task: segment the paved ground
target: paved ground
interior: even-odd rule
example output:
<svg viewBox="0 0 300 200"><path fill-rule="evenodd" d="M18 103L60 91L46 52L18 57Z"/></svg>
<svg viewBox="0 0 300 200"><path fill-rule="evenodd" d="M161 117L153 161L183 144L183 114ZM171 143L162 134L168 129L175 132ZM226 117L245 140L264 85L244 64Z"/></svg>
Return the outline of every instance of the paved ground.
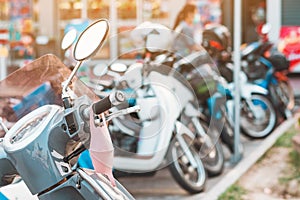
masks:
<svg viewBox="0 0 300 200"><path fill-rule="evenodd" d="M172 178L167 169L159 170L156 175L152 177L133 177L119 178L119 180L133 195L137 200L168 200L175 199L197 200L201 199L206 200L212 200L217 198L217 196L221 194L255 163L275 142L294 122L294 119L290 119L282 124L269 136L263 140L250 140L242 135L241 139L244 146L244 152L242 160L237 165L232 165L230 161L230 154L226 153L227 159L225 170L220 176L208 179L205 191L202 194L190 195L180 188Z"/></svg>
<svg viewBox="0 0 300 200"><path fill-rule="evenodd" d="M173 199L182 199L190 197L190 195L178 186L169 173L168 169L164 169L157 172L155 176L151 177L133 177L119 178L119 180L133 195L136 199L143 200L157 200L166 199L164 200ZM227 151L226 156L227 160L224 171L221 176L213 178L209 178L206 186L205 191L208 191L214 187L235 165L231 164L230 159L230 155ZM241 139L244 145L244 152L243 157L246 158L251 152L255 151L255 148L261 144L262 140L250 140L242 136ZM201 198L201 195L197 195L197 197Z"/></svg>

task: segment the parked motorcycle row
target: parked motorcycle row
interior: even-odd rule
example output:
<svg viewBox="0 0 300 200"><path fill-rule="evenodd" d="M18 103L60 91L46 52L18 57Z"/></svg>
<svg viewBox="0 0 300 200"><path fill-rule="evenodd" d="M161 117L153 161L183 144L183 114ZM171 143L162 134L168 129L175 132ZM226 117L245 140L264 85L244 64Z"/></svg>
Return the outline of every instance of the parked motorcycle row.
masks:
<svg viewBox="0 0 300 200"><path fill-rule="evenodd" d="M1 187L10 184L15 174L20 176L32 194L41 199L133 199L132 195L117 181L110 174L112 170L115 177L122 175L150 174L154 175L157 170L168 167L173 178L183 189L192 194L204 191L208 177L220 175L223 171L225 161L224 148L228 148L230 152L234 153L234 97L237 89L241 96L241 125L242 133L251 138L263 138L269 135L283 118L290 118L293 107L293 95L285 72L288 68L288 62L281 54L271 51L269 57L265 52L270 51L272 45L267 39L249 44L241 50L242 62L242 71L240 75L240 88L234 88L230 34L226 27L219 25L209 25L203 32L203 49L181 58L173 51L167 48L177 37L180 32L174 32L161 25L147 22L137 27L133 32L135 38L139 37L144 40L145 52L143 59L128 66L122 63L114 63L107 65L100 63L91 68L91 76L78 78L75 76L81 65L101 47L110 32L107 20L99 19L89 26L79 35L73 29L65 35L61 45L64 50L74 47L73 57L77 63L71 72L58 58L52 55L43 56L13 73L0 83L0 88L9 89L24 97L12 107L7 118L14 118L16 123L9 129L1 122L5 134L0 143L0 165ZM258 72L262 67L265 71L254 76L251 72ZM243 146L239 143L239 152L243 152ZM113 162L110 160L113 152Z"/></svg>

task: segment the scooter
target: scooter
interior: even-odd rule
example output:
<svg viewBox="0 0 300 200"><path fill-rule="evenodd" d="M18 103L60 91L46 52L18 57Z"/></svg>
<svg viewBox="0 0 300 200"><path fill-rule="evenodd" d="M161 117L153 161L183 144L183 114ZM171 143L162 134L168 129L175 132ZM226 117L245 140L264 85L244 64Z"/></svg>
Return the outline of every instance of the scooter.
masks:
<svg viewBox="0 0 300 200"><path fill-rule="evenodd" d="M181 187L191 193L196 193L201 192L204 188L206 180L206 172L199 154L194 145L197 129L193 132L188 127L188 123L192 123L196 120L195 124L202 127L198 119L191 116L198 112L190 102L193 98L193 94L188 90L184 84L178 81L172 74L173 72L164 71L170 69L147 64L138 63L130 66L122 78L122 83L126 83L129 88L133 89L133 93L127 95L135 99L136 103L143 106L136 119L131 118L114 118L110 127L112 135L126 134L136 138L136 149L129 151L121 147L116 149L114 168L120 171L145 173L157 170L162 168L168 166L173 177ZM206 134L202 128L199 134L204 141L209 140ZM212 149L214 144L211 143L210 149L202 152L206 155L213 151L215 155L217 153ZM186 117L186 121L183 120L184 114Z"/></svg>
<svg viewBox="0 0 300 200"><path fill-rule="evenodd" d="M230 150L233 150L233 128L226 111L226 107L219 103L227 99L222 95L216 94L215 86L217 81L210 72L204 69L203 73L198 71L202 66L207 69L207 65L215 66L210 57L204 49L198 52L196 52L183 58L177 58L176 53L169 46L170 43L177 38L178 34L181 34L179 30L172 31L161 25L151 25L151 23L145 23L144 26L139 28L134 35L134 38L144 38L145 42L151 48L147 48L153 52L151 58L155 62L174 68L182 74L189 82L192 86L197 98L199 105L200 113L202 113L202 120L203 126L209 127L208 134L211 135L217 135L219 136L222 131L221 137L222 141L228 146ZM206 112L208 107L203 105L210 101L211 104L209 112ZM197 72L192 74L191 71ZM219 102L218 105L214 103ZM162 40L165 42L160 42Z"/></svg>
<svg viewBox="0 0 300 200"><path fill-rule="evenodd" d="M243 133L249 137L257 139L266 137L273 131L277 124L277 116L275 108L270 99L268 91L264 88L254 84L248 82L247 76L242 72L240 74L240 85L241 109L240 122ZM234 105L234 101L235 91L234 82L230 82L232 83L228 83L226 95L227 95L226 107L232 119L234 119L233 115ZM232 64L227 63L227 67ZM219 67L224 67L223 65Z"/></svg>
<svg viewBox="0 0 300 200"><path fill-rule="evenodd" d="M293 90L288 79L287 74L289 67L289 63L286 57L282 54L271 50L274 44L270 42L267 35L271 28L269 24L265 24L262 28L263 39L243 46L241 51L242 59L242 69L247 75L252 83L256 84L268 90L270 94L271 99L274 106L278 108L277 111L280 116L286 119L292 116L292 111L294 107L295 103Z"/></svg>
<svg viewBox="0 0 300 200"><path fill-rule="evenodd" d="M53 55L47 55L40 58L16 72L5 80L0 86L7 85L15 86L20 84L9 84L11 79L23 82L25 80L17 79L17 75L23 75L39 77L39 79L31 79L32 84L47 81L52 81L52 87L62 98L61 105L45 105L36 109L23 117L10 129L8 130L3 139L2 146L7 159L16 170L32 194L37 196L40 199L134 199L127 190L117 181L115 181L115 188L111 183L112 180L108 179L105 175L88 170L79 168L75 163L73 166L71 160L87 148L91 147L93 143L91 137L93 133L90 129L92 124L99 127L102 134L107 130L105 121L106 117L101 113L115 105L124 101L124 94L117 92L95 103L92 102L98 99L88 88L74 76L84 60L88 58L100 48L108 33L109 25L106 19L101 19L96 21L86 28L84 32L80 35L74 50L74 57L77 61L75 68L70 74L65 65ZM66 149L70 141L77 142L80 146L68 152ZM121 114L126 114L132 112L132 110L124 110ZM95 121L93 113L100 114ZM57 84L58 81L64 81L62 85ZM66 81L63 76L69 76ZM106 140L102 138L105 145ZM112 118L111 114L108 119Z"/></svg>

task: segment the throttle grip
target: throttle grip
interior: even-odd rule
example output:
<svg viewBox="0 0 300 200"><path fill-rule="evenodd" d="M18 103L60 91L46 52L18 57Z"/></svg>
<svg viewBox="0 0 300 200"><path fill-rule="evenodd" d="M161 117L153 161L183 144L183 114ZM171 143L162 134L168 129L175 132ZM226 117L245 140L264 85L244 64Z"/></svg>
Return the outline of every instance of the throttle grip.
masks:
<svg viewBox="0 0 300 200"><path fill-rule="evenodd" d="M114 91L116 92L113 92L104 98L97 102L92 105L93 112L98 115L108 110L113 106L119 105L121 103L125 101L125 96L123 92L119 91Z"/></svg>

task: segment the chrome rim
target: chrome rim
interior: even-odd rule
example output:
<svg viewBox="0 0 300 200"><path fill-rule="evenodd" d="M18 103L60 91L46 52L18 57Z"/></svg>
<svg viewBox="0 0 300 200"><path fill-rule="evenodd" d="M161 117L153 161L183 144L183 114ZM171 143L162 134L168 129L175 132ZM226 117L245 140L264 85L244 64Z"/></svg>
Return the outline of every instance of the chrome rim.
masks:
<svg viewBox="0 0 300 200"><path fill-rule="evenodd" d="M255 106L261 106L261 111L264 112L264 117L262 118L257 119L255 118L253 113L245 107L242 109L241 114L241 124L244 130L250 135L254 137L261 137L265 136L271 132L276 124L276 115L274 110L270 102L265 98L261 96L257 95L253 95L252 97L252 101L255 101L260 102Z"/></svg>
<svg viewBox="0 0 300 200"><path fill-rule="evenodd" d="M173 162L174 162L176 168L179 173L184 179L188 184L194 187L198 187L203 185L205 181L206 177L205 176L205 171L204 167L200 158L195 151L191 145L190 149L191 153L192 153L194 158L197 163L197 167L195 169L191 164L191 163L180 145L178 141L176 141L173 148L172 149L172 157L175 158Z"/></svg>

